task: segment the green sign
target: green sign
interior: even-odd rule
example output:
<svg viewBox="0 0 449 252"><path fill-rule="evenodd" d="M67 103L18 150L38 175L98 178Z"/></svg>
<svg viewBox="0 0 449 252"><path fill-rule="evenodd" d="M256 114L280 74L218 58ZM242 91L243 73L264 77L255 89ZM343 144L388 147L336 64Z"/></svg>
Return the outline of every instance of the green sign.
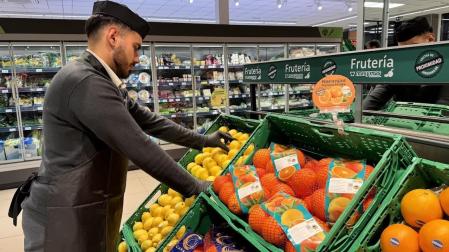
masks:
<svg viewBox="0 0 449 252"><path fill-rule="evenodd" d="M442 84L449 83L449 62L447 62L445 57L449 57L449 43L436 43L431 45L386 49L329 55L306 58L267 62L245 65L244 70L244 83L269 83L273 84L277 83L281 84L298 83L315 83L325 76L332 74L339 74L347 77L357 84L380 84L384 83L389 84Z"/></svg>

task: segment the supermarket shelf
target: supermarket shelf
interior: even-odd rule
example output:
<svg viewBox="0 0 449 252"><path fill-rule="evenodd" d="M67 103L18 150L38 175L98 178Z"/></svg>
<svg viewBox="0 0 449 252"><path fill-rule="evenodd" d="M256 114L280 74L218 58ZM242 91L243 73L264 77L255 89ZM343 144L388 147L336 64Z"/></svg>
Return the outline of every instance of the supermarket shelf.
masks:
<svg viewBox="0 0 449 252"><path fill-rule="evenodd" d="M159 99L159 103L164 103L181 102L191 102L193 101L193 97L177 97L175 98ZM207 100L210 100L210 97L206 97L200 96L195 98L199 101Z"/></svg>
<svg viewBox="0 0 449 252"><path fill-rule="evenodd" d="M246 98L250 98L250 94L239 94L237 95L229 95L229 99L237 99Z"/></svg>
<svg viewBox="0 0 449 252"><path fill-rule="evenodd" d="M20 109L23 112L38 111L42 111L43 109L43 105L35 105L31 106L21 106ZM4 108L0 108L0 113L15 113L16 111L16 107L2 107Z"/></svg>
<svg viewBox="0 0 449 252"><path fill-rule="evenodd" d="M151 70L151 67L149 66L136 66L131 70L134 71L140 71L147 70Z"/></svg>
<svg viewBox="0 0 449 252"><path fill-rule="evenodd" d="M196 113L197 117L205 117L213 115L219 115L221 112L218 110L211 110L213 111L205 112L198 112Z"/></svg>
<svg viewBox="0 0 449 252"><path fill-rule="evenodd" d="M285 94L285 92L265 92L260 94L262 95L260 96L265 97L282 96L286 95ZM309 90L303 90L299 91L292 91L288 93L291 95L305 94L309 94L312 92Z"/></svg>
<svg viewBox="0 0 449 252"><path fill-rule="evenodd" d="M43 68L25 67L17 67L16 70L17 73L54 73L58 72L61 68L62 67L53 67Z"/></svg>
<svg viewBox="0 0 449 252"><path fill-rule="evenodd" d="M179 70L177 69L186 70L190 70L191 68L191 66L189 65L171 65L169 66L157 66L157 69L160 70L173 70L171 69Z"/></svg>
<svg viewBox="0 0 449 252"><path fill-rule="evenodd" d="M19 131L18 130L18 127L1 127L0 129L0 133L15 132Z"/></svg>
<svg viewBox="0 0 449 252"><path fill-rule="evenodd" d="M8 68L2 68L4 69L0 68L0 73L4 74L8 74L12 73L12 69Z"/></svg>
<svg viewBox="0 0 449 252"><path fill-rule="evenodd" d="M194 69L224 69L224 66L222 65L204 65L199 66L194 66Z"/></svg>
<svg viewBox="0 0 449 252"><path fill-rule="evenodd" d="M174 113L170 114L160 114L163 116L167 118L187 118L192 117L193 119L193 113Z"/></svg>
<svg viewBox="0 0 449 252"><path fill-rule="evenodd" d="M158 86L161 87L166 87L183 86L191 86L192 84L192 82L190 81L177 81L179 82L171 81L158 81Z"/></svg>
<svg viewBox="0 0 449 252"><path fill-rule="evenodd" d="M246 109L230 109L230 113L240 113L248 111L248 108L244 108Z"/></svg>
<svg viewBox="0 0 449 252"><path fill-rule="evenodd" d="M229 84L243 84L243 80L229 80Z"/></svg>
<svg viewBox="0 0 449 252"><path fill-rule="evenodd" d="M302 109L313 108L313 105L309 104L302 104L300 105L290 105L289 108L290 110L295 109L300 109L298 108Z"/></svg>
<svg viewBox="0 0 449 252"><path fill-rule="evenodd" d="M244 66L245 65L239 64L228 64L228 68L243 68Z"/></svg>
<svg viewBox="0 0 449 252"><path fill-rule="evenodd" d="M18 88L19 93L23 93L38 92L45 92L47 91L47 87L31 88L26 87L24 88ZM5 94L12 93L12 89L8 88L6 90L6 88L4 89L0 89L0 93Z"/></svg>
<svg viewBox="0 0 449 252"><path fill-rule="evenodd" d="M38 130L42 130L43 129L43 125L25 125L23 128L24 131Z"/></svg>

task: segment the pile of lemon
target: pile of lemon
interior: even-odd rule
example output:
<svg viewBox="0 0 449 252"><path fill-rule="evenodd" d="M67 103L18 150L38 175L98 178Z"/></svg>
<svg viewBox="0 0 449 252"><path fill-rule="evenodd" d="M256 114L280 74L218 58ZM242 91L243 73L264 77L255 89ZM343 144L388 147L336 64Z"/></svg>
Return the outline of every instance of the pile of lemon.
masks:
<svg viewBox="0 0 449 252"><path fill-rule="evenodd" d="M202 180L210 181L214 181L216 177L218 177L229 164L231 161L249 139L249 133L240 132L234 129L230 129L226 126L222 126L217 130L230 134L234 139L236 139L227 144L228 148L231 150L227 153L220 148L213 148L207 147L203 148L201 153L197 154L195 157L194 162L189 163L186 168L193 176ZM247 153L251 153L254 148L251 144L252 148L248 148L245 152L245 156L240 159L246 159Z"/></svg>
<svg viewBox="0 0 449 252"><path fill-rule="evenodd" d="M184 216L188 211L190 207L194 202L196 196L193 196L184 200L181 194L169 188L167 194L163 194L158 198L157 202L149 206L148 210L142 213L140 222L135 222L133 226L133 233L134 237L144 252L153 252L160 246L166 236L171 233L171 232L182 216ZM176 235L164 249L164 251L170 251L167 249L175 246L180 238L184 235L186 229L183 225L179 230ZM121 246L126 248L126 244Z"/></svg>

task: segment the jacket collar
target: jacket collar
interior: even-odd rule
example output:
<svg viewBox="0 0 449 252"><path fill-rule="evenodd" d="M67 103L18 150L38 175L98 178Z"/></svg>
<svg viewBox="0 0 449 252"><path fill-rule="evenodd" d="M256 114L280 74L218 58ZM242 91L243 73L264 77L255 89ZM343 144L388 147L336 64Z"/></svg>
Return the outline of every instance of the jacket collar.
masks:
<svg viewBox="0 0 449 252"><path fill-rule="evenodd" d="M90 53L86 51L84 51L81 56L80 59L80 61L82 61L90 65L96 70L101 73L104 77L112 81L106 70L101 63L97 60L95 56L94 56Z"/></svg>

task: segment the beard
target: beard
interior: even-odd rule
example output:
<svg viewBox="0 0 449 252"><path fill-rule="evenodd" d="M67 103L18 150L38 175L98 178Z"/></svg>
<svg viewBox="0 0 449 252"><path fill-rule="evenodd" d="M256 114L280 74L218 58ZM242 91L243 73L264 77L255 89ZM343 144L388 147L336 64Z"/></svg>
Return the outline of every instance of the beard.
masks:
<svg viewBox="0 0 449 252"><path fill-rule="evenodd" d="M130 74L130 63L128 63L125 52L122 46L118 46L114 51L113 54L113 60L116 67L115 72L119 78L124 79L128 78Z"/></svg>

